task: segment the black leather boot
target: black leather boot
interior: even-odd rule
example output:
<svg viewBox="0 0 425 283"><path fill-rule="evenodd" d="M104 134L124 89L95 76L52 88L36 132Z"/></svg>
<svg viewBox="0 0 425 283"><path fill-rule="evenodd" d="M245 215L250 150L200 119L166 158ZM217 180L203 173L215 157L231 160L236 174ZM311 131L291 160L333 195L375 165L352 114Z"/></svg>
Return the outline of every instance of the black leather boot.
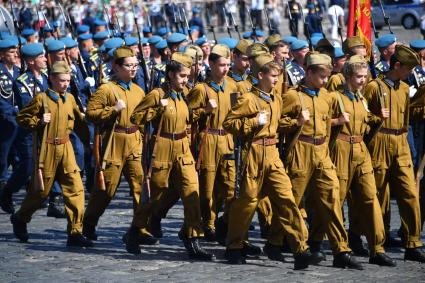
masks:
<svg viewBox="0 0 425 283"><path fill-rule="evenodd" d="M215 230L214 230L210 228L205 228L204 231L204 240L210 242L215 242L216 240L216 234Z"/></svg>
<svg viewBox="0 0 425 283"><path fill-rule="evenodd" d="M267 255L270 260L276 261L285 262L285 259L282 253L281 252L281 247L276 245L274 245L268 242L267 241L265 245L263 248L264 253Z"/></svg>
<svg viewBox="0 0 425 283"><path fill-rule="evenodd" d="M75 234L68 235L67 246L70 247L91 247L93 246L93 242L89 239L88 239L81 234L79 233Z"/></svg>
<svg viewBox="0 0 425 283"><path fill-rule="evenodd" d="M199 260L210 261L214 259L215 258L214 254L208 252L202 248L199 242L199 238L187 238L183 240L185 246L188 252L190 258L193 259Z"/></svg>
<svg viewBox="0 0 425 283"><path fill-rule="evenodd" d="M98 235L96 233L96 227L93 225L83 222L83 235L87 238L93 241L96 241L98 237Z"/></svg>
<svg viewBox="0 0 425 283"><path fill-rule="evenodd" d="M156 238L162 238L163 236L163 234L161 222L162 219L158 217L154 216L152 216L150 220L150 227L149 232Z"/></svg>
<svg viewBox="0 0 425 283"><path fill-rule="evenodd" d="M27 242L29 237L27 230L27 224L19 220L16 214L12 214L10 218L11 222L13 226L13 230L15 237L21 241L22 242Z"/></svg>
<svg viewBox="0 0 425 283"><path fill-rule="evenodd" d="M360 256L369 256L369 250L366 248L365 247L362 241L361 236L349 231L348 236L348 244L350 248L351 248L355 255Z"/></svg>
<svg viewBox="0 0 425 283"><path fill-rule="evenodd" d="M316 257L309 251L311 250L307 250L305 251L300 253L294 254L294 270L299 270L307 268L310 264L318 264L320 261L320 259Z"/></svg>
<svg viewBox="0 0 425 283"><path fill-rule="evenodd" d="M141 250L140 250L138 238L139 236L139 231L137 227L133 226L131 226L127 233L126 240L125 245L126 243L126 248L127 252L132 254L137 255L141 254Z"/></svg>
<svg viewBox="0 0 425 283"><path fill-rule="evenodd" d="M423 263L425 262L425 253L420 246L419 248L406 248L405 253L404 260L415 261Z"/></svg>
<svg viewBox="0 0 425 283"><path fill-rule="evenodd" d="M339 253L334 256L333 265L334 267L343 268L348 268L352 269L363 270L363 269L362 265L358 262L350 252L342 252L340 253Z"/></svg>
<svg viewBox="0 0 425 283"><path fill-rule="evenodd" d="M394 267L396 266L396 262L394 260L384 253L378 253L368 259L370 264L375 264L381 266L385 266Z"/></svg>
<svg viewBox="0 0 425 283"><path fill-rule="evenodd" d="M243 256L257 256L261 255L262 251L263 250L259 247L254 245L248 241L247 240L243 242L243 246L242 251Z"/></svg>
<svg viewBox="0 0 425 283"><path fill-rule="evenodd" d="M8 187L5 184L0 192L0 206L3 211L9 214L13 214L15 211L15 210L12 198L13 190Z"/></svg>
<svg viewBox="0 0 425 283"><path fill-rule="evenodd" d="M58 195L54 194L49 197L49 200L47 214L48 217L62 218L66 218L66 212L63 206L64 206L63 202L60 199L60 195Z"/></svg>
<svg viewBox="0 0 425 283"><path fill-rule="evenodd" d="M245 258L242 254L242 249L226 249L225 256L226 259L229 264L238 264L236 265L242 264L246 264L246 262Z"/></svg>
<svg viewBox="0 0 425 283"><path fill-rule="evenodd" d="M216 226L216 239L219 244L223 246L225 246L225 243L227 235L227 222L226 224L223 217L219 217L215 224Z"/></svg>
<svg viewBox="0 0 425 283"><path fill-rule="evenodd" d="M317 261L324 261L326 260L326 256L322 249L322 242L320 241L310 241L308 242L310 249L310 251Z"/></svg>

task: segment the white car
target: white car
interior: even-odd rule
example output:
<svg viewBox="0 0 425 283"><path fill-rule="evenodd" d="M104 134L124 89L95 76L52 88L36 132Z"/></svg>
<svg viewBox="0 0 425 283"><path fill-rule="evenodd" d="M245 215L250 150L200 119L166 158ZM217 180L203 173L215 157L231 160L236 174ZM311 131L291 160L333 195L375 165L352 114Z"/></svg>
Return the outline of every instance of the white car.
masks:
<svg viewBox="0 0 425 283"><path fill-rule="evenodd" d="M385 11L386 16L389 17L389 21L391 25L402 25L406 29L413 29L418 27L421 21L421 17L425 14L425 0L381 0ZM378 0L371 0L372 16L375 23L376 28L379 29L386 25L384 19Z"/></svg>

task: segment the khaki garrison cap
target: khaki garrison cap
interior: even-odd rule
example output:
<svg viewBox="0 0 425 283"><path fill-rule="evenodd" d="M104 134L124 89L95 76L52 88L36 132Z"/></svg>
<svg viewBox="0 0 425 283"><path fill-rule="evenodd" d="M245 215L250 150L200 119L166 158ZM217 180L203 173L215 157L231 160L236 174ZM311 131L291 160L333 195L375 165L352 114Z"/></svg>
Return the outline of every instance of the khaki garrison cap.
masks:
<svg viewBox="0 0 425 283"><path fill-rule="evenodd" d="M229 59L230 57L230 51L229 47L223 44L217 44L212 48L211 53L211 54L215 54L221 57L223 57Z"/></svg>
<svg viewBox="0 0 425 283"><path fill-rule="evenodd" d="M68 64L64 61L58 61L53 64L50 71L51 74L64 74L71 73L71 70Z"/></svg>
<svg viewBox="0 0 425 283"><path fill-rule="evenodd" d="M348 53L349 50L354 47L359 46L364 46L364 43L359 36L353 36L348 38L343 42L342 46L344 53Z"/></svg>
<svg viewBox="0 0 425 283"><path fill-rule="evenodd" d="M113 59L116 60L122 58L132 57L136 55L135 54L131 48L126 46L121 46L116 49L113 54Z"/></svg>
<svg viewBox="0 0 425 283"><path fill-rule="evenodd" d="M184 53L185 54L189 55L192 59L194 61L196 61L196 55L198 61L202 61L203 57L203 53L201 48L195 45L189 45L185 48Z"/></svg>
<svg viewBox="0 0 425 283"><path fill-rule="evenodd" d="M181 64L182 65L188 68L192 68L191 67L193 63L193 58L188 55L184 53L180 52L176 52L172 54L171 60Z"/></svg>
<svg viewBox="0 0 425 283"><path fill-rule="evenodd" d="M421 63L420 62L419 56L415 51L408 47L403 45L397 45L395 49L395 51L394 55L397 59L401 63L410 67L411 68L413 68Z"/></svg>
<svg viewBox="0 0 425 283"><path fill-rule="evenodd" d="M264 42L265 45L270 48L271 46L280 41L283 41L281 36L278 34L273 34L266 38L266 40Z"/></svg>
<svg viewBox="0 0 425 283"><path fill-rule="evenodd" d="M241 52L241 53L245 55L247 54L247 50L249 46L253 44L254 43L250 40L244 39L240 39L235 48L236 49Z"/></svg>
<svg viewBox="0 0 425 283"><path fill-rule="evenodd" d="M316 52L312 52L307 55L305 60L307 68L313 65L327 65L332 66L332 60L330 56Z"/></svg>
<svg viewBox="0 0 425 283"><path fill-rule="evenodd" d="M257 76L258 73L261 68L262 67L267 64L274 61L274 56L269 53L265 53L259 55L252 60L254 60L251 70L254 76Z"/></svg>
<svg viewBox="0 0 425 283"><path fill-rule="evenodd" d="M364 56L360 55L354 55L350 57L346 62L346 63L350 65L354 64L363 63L367 63L367 62Z"/></svg>
<svg viewBox="0 0 425 283"><path fill-rule="evenodd" d="M254 58L262 54L264 54L269 53L269 49L263 44L259 43L252 43L254 44L250 45L247 49L246 55L250 58Z"/></svg>

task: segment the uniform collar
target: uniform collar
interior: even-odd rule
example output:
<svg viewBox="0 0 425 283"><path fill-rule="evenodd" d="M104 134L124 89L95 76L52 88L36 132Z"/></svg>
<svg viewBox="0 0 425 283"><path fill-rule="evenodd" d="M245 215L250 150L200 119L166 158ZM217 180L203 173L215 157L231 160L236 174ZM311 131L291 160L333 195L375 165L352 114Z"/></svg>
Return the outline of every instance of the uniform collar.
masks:
<svg viewBox="0 0 425 283"><path fill-rule="evenodd" d="M177 99L180 100L183 98L183 93L181 92L177 92L173 90L171 90L168 94L168 96L174 100L175 102Z"/></svg>
<svg viewBox="0 0 425 283"><path fill-rule="evenodd" d="M256 95L257 93L257 96L268 103L272 103L270 102L274 101L274 95L273 91L269 93L267 93L253 86L253 90Z"/></svg>
<svg viewBox="0 0 425 283"><path fill-rule="evenodd" d="M130 90L131 84L132 86L132 82L130 79L129 83L126 83L120 80L119 81L118 79L117 84L120 85L123 89Z"/></svg>
<svg viewBox="0 0 425 283"><path fill-rule="evenodd" d="M208 85L217 93L221 92L220 91L224 93L226 86L226 82L224 79L221 85L216 83L212 81L208 81Z"/></svg>
<svg viewBox="0 0 425 283"><path fill-rule="evenodd" d="M344 95L348 97L351 101L354 101L355 99L358 100L358 99L357 95L352 92L349 90L347 89L349 88L344 88L344 92L343 90Z"/></svg>
<svg viewBox="0 0 425 283"><path fill-rule="evenodd" d="M388 78L389 77L384 77L383 79L386 84L392 88L394 88L396 90L399 88L400 84L400 80L394 81Z"/></svg>
<svg viewBox="0 0 425 283"><path fill-rule="evenodd" d="M300 87L302 91L309 95L310 96L314 97L315 96L319 96L320 90L321 89L310 89L305 86L306 85L301 85Z"/></svg>
<svg viewBox="0 0 425 283"><path fill-rule="evenodd" d="M54 91L50 89L49 88L46 92L46 93L51 99L57 103L59 100L59 98L62 98L63 102L66 102L67 93L65 91L63 94L59 94Z"/></svg>
<svg viewBox="0 0 425 283"><path fill-rule="evenodd" d="M245 72L242 76L237 74L231 70L228 75L237 82L238 82L246 80L247 76Z"/></svg>

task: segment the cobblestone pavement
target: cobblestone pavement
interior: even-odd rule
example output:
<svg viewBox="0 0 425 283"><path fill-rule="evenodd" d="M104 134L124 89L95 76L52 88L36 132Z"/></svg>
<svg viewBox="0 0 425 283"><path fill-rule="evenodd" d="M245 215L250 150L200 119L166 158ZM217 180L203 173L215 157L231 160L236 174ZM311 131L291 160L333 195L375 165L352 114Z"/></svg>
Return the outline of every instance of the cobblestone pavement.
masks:
<svg viewBox="0 0 425 283"><path fill-rule="evenodd" d="M66 248L66 220L46 217L46 208L37 211L28 227L31 239L25 244L19 242L14 238L8 214L0 213L0 282L126 282L133 280L144 282L171 282L199 281L210 282L222 281L247 282L276 282L280 281L297 282L357 282L362 281L383 282L425 282L425 264L403 261L403 249L393 249L386 251L397 260L398 266L394 268L380 267L367 264L368 258L359 258L365 267L364 271L343 270L332 267L332 256L327 249L327 261L302 271L293 271L292 255L287 255L288 263L272 262L263 255L242 266L227 265L223 259L224 247L209 243L204 243L207 248L214 251L217 257L216 262L197 262L189 260L182 243L178 238L177 233L182 222L183 209L181 203L174 207L163 222L164 236L159 245L143 247L141 256L135 256L127 253L120 239L129 226L132 217L131 204L127 183L123 181L116 196L99 222L98 237L95 247L86 249ZM400 223L395 202L392 200L392 233L395 235ZM260 246L264 246L264 240L260 238L258 223L255 216L255 230L250 232L251 241ZM20 203L25 193L20 191L15 198L16 203ZM421 240L425 241L424 233Z"/></svg>

